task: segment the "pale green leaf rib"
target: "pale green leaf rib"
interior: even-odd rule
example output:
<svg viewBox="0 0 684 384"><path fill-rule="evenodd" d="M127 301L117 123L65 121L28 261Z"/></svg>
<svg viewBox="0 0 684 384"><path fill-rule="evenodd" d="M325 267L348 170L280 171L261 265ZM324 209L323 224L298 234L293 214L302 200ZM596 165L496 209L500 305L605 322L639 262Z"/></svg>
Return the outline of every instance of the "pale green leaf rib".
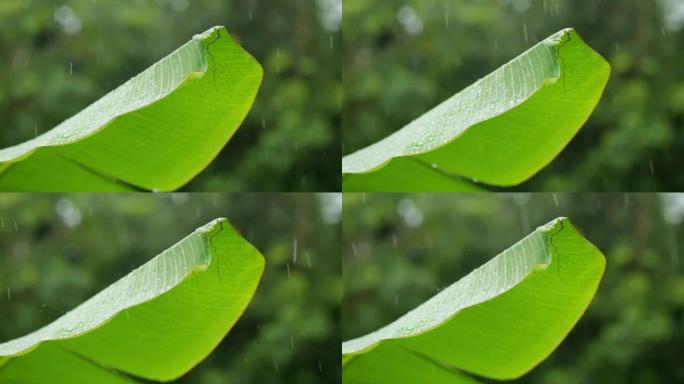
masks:
<svg viewBox="0 0 684 384"><path fill-rule="evenodd" d="M384 168L397 168L391 172L398 175L404 171L399 159L406 157L414 158L431 165L447 179L449 173L491 185L504 186L516 185L530 178L558 155L586 121L598 102L608 79L610 68L606 61L583 42L573 29L565 29L553 35L379 142L344 157L341 171L346 175L345 182L349 183L361 175L371 176ZM403 183L389 180L387 190L401 190ZM409 181L413 175L408 171L403 174ZM355 185L354 190L363 191L363 185Z"/></svg>
<svg viewBox="0 0 684 384"><path fill-rule="evenodd" d="M225 219L218 219L197 230L170 248L50 324L28 335L0 344L0 381L20 381L24 383L43 383L38 378L32 379L36 371L50 370L53 383L88 382L76 380L81 371L113 383L126 381L117 371L148 379L167 381L178 377L193 367L209 354L237 320L254 293L264 266L262 255L233 229Z"/></svg>
<svg viewBox="0 0 684 384"><path fill-rule="evenodd" d="M0 190L29 191L98 191L125 190L134 187L151 190L173 190L183 185L208 165L234 133L246 115L253 102L260 84L263 72L258 63L234 41L223 27L215 27L193 39L149 68L51 130L29 141L0 150Z"/></svg>
<svg viewBox="0 0 684 384"><path fill-rule="evenodd" d="M342 344L344 383L408 383L429 378L431 383L470 382L469 374L496 379L513 379L527 372L548 356L563 339L581 316L595 294L605 266L605 259L598 250L578 233L567 219L561 217L540 228L493 259L400 318L375 332ZM407 368L408 361L415 362Z"/></svg>
<svg viewBox="0 0 684 384"><path fill-rule="evenodd" d="M447 174L417 159L409 157L400 157L394 159L391 163L371 173L348 175L343 175L343 192L350 192L360 191L369 192L421 192L425 191L436 192L480 192L485 191L475 184L457 176Z"/></svg>

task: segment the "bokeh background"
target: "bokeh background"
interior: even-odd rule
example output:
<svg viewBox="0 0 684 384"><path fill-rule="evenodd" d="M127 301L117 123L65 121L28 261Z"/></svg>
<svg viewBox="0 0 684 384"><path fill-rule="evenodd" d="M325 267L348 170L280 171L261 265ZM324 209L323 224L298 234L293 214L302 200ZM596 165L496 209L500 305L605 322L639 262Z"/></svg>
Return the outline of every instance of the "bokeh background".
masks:
<svg viewBox="0 0 684 384"><path fill-rule="evenodd" d="M198 227L218 217L226 217L239 232L262 252L266 261L266 269L257 292L244 314L213 354L177 383L212 384L340 383L340 308L341 292L340 261L340 234L341 196L337 194L244 195L240 194L178 194L68 195L0 194L0 341L6 341L29 333L54 320L64 313L177 242Z"/></svg>
<svg viewBox="0 0 684 384"><path fill-rule="evenodd" d="M684 191L684 91L684 30L684 0L499 0L483 1L461 0L344 0L344 68L343 153L348 154L375 142L400 128L436 105L497 68L541 40L565 27L574 27L587 42L610 62L613 72L604 96L593 116L572 142L550 166L521 187L520 191L579 192L606 191Z"/></svg>
<svg viewBox="0 0 684 384"><path fill-rule="evenodd" d="M342 332L344 340L361 336L391 322L504 250L540 226L559 216L568 216L577 229L606 255L607 269L597 294L585 315L552 356L518 382L566 384L593 383L607 384L684 382L684 366L680 363L684 352L684 281L681 252L684 248L684 195L623 194L345 194L342 230L344 287Z"/></svg>
<svg viewBox="0 0 684 384"><path fill-rule="evenodd" d="M212 165L190 184L184 190L216 192L317 191L340 191L341 57L340 33L343 0L1 0L0 8L0 148L20 143L50 129L190 40L193 35L204 31L215 25L225 25L236 40L264 66L264 81L252 110L241 127Z"/></svg>

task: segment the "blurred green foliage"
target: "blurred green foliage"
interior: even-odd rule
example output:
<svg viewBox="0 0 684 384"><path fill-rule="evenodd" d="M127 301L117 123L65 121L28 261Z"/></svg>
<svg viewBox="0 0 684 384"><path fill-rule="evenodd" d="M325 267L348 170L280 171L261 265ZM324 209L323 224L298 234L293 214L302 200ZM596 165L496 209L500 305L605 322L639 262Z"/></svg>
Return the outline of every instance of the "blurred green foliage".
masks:
<svg viewBox="0 0 684 384"><path fill-rule="evenodd" d="M345 0L344 5L344 62L343 153L349 154L386 136L519 54L540 40L565 27L575 27L581 36L610 62L614 72L604 96L595 113L573 141L551 165L519 189L523 191L678 191L684 189L684 175L681 171L684 160L684 68L681 64L684 47L684 14L679 0L627 0L611 1L589 0L499 0L493 1L451 0Z"/></svg>
<svg viewBox="0 0 684 384"><path fill-rule="evenodd" d="M131 0L113 1L91 0L3 0L0 6L0 148L18 144L50 129L190 40L192 36L216 25L225 25L236 40L262 63L265 73L263 84L254 106L245 122L212 165L185 189L201 191L340 191L341 62L340 32L341 0Z"/></svg>
<svg viewBox="0 0 684 384"><path fill-rule="evenodd" d="M180 194L65 195L0 194L0 341L9 340L33 331L50 322L186 236L197 227L221 216L228 218L236 229L261 251L266 261L265 273L255 296L242 317L213 354L179 382L197 384L340 383L340 301L341 295L339 222L341 211L341 195L283 194L279 195L207 194Z"/></svg>
<svg viewBox="0 0 684 384"><path fill-rule="evenodd" d="M684 195L628 194L419 194L412 195L385 194L345 194L342 231L343 253L343 339L347 340L375 330L397 318L492 258L540 226L557 217L567 216L580 231L606 255L607 268L597 295L583 318L552 356L519 382L564 384L591 383L613 384L636 383L672 383L684 381L684 368L681 363L684 347L684 282L680 249L684 249Z"/></svg>

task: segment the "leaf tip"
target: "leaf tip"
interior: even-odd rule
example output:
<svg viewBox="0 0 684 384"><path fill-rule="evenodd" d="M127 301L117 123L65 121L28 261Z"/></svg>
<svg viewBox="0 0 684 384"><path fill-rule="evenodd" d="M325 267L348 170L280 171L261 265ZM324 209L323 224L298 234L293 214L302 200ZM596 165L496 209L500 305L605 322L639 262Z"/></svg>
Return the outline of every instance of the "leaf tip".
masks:
<svg viewBox="0 0 684 384"><path fill-rule="evenodd" d="M569 218L562 216L552 220L546 224L538 227L537 231L544 233L554 233L559 230L563 228L564 224L569 222Z"/></svg>
<svg viewBox="0 0 684 384"><path fill-rule="evenodd" d="M203 42L209 40L209 41L213 40L217 36L221 36L221 32L224 32L227 36L227 31L225 26L218 25L211 28L199 34L193 35L193 40Z"/></svg>

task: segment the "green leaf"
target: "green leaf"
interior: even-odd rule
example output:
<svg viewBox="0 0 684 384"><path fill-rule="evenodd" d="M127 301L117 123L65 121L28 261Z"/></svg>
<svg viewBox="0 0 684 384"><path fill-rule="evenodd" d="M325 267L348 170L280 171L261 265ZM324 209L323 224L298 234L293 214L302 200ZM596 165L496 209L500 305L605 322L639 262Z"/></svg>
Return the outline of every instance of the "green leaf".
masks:
<svg viewBox="0 0 684 384"><path fill-rule="evenodd" d="M419 183L423 176L414 174L400 159L410 159L430 166L448 183L453 174L493 186L510 186L519 184L533 176L557 156L584 124L599 101L610 75L610 66L601 56L586 45L573 29L566 29L555 34L444 102L393 134L374 144L343 158L342 169L346 190L366 191L375 187L353 182L362 175L372 176L386 168L394 168L390 173L403 175L403 180L393 180L384 186L385 191L403 191L405 183ZM460 190L458 182L452 190ZM431 191L427 186L422 191Z"/></svg>
<svg viewBox="0 0 684 384"><path fill-rule="evenodd" d="M206 357L218 344L242 314L253 295L263 272L264 262L260 253L237 233L225 219L218 219L197 230L173 246L55 321L31 334L0 344L0 383L44 384L47 377L54 384L133 383L129 375L159 381L170 381L184 374Z"/></svg>
<svg viewBox="0 0 684 384"><path fill-rule="evenodd" d="M0 150L0 190L23 191L114 191L135 189L156 190L175 190L186 183L208 165L233 135L251 107L264 74L259 64L235 42L223 27L215 27L193 39L162 60L53 129L35 138L15 146Z"/></svg>
<svg viewBox="0 0 684 384"><path fill-rule="evenodd" d="M501 380L518 378L545 359L559 344L583 314L595 294L605 268L605 259L599 250L580 235L566 218L559 218L540 228L479 268L392 323L368 335L343 343L343 383L405 383L428 382L437 384L474 382L472 376Z"/></svg>

